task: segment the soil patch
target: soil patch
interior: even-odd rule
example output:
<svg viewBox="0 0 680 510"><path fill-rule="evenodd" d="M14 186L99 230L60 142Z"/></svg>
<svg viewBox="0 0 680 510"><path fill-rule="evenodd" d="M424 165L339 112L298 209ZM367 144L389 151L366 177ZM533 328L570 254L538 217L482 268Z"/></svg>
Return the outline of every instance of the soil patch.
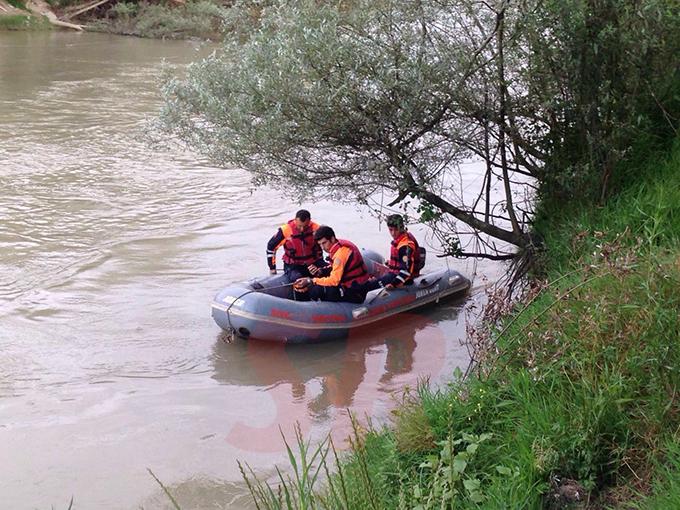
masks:
<svg viewBox="0 0 680 510"><path fill-rule="evenodd" d="M28 12L24 10L16 8L4 0L0 0L0 16L9 16L24 15L28 15Z"/></svg>

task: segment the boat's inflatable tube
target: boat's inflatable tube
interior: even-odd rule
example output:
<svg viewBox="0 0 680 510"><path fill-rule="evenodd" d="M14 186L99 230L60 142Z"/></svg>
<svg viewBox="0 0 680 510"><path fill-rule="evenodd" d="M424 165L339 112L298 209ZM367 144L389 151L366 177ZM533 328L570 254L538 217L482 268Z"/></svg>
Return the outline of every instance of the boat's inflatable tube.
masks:
<svg viewBox="0 0 680 510"><path fill-rule="evenodd" d="M470 281L456 271L444 268L417 277L412 285L390 290L379 289L369 292L363 304L317 301L301 302L291 299L292 291L284 275L271 276L232 285L219 292L212 303L212 315L216 323L223 329L240 337L292 343L310 343L345 337L350 329L370 324L402 312L409 311L454 295L460 295L469 289ZM380 256L374 252L361 250L371 274L381 274L384 270Z"/></svg>

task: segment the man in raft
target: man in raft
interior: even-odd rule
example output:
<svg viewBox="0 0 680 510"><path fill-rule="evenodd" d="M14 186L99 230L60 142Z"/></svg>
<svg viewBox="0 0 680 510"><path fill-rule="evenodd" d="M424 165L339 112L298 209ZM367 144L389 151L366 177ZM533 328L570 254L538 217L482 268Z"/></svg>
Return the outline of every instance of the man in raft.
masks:
<svg viewBox="0 0 680 510"><path fill-rule="evenodd" d="M299 278L312 275L307 268L311 265L323 266L322 250L314 239L314 233L320 226L312 221L309 211L302 209L296 212L295 217L281 226L267 244L267 263L271 274L276 274L276 251L283 245L283 252L284 272L289 282L293 282Z"/></svg>
<svg viewBox="0 0 680 510"><path fill-rule="evenodd" d="M416 239L407 229L403 217L398 214L391 214L386 219L387 226L392 240L390 246L390 259L386 261L390 272L376 279L371 279L367 286L369 290L381 287L388 289L412 284L415 277L419 276L419 272L424 264L424 250L420 248Z"/></svg>
<svg viewBox="0 0 680 510"><path fill-rule="evenodd" d="M321 268L310 266L309 271L314 277L303 277L296 280L294 285L295 299L303 301L311 300L332 301L343 301L355 303L362 303L366 296L366 283L369 278L368 270L359 249L352 243L346 240L337 239L332 228L328 226L321 226L315 231L314 238L322 249L329 254L331 265Z"/></svg>

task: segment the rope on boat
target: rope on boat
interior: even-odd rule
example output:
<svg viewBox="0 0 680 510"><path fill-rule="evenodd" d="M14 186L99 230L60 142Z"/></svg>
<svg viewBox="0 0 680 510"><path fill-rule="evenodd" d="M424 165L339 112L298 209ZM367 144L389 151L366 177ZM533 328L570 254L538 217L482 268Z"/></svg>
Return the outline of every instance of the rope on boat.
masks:
<svg viewBox="0 0 680 510"><path fill-rule="evenodd" d="M229 343L233 342L235 338L237 332L235 328L233 327L230 316L230 310L236 301L249 294L256 292L260 292L266 289L271 290L289 287L294 285L295 282L280 285L271 287L264 287L257 281L254 282L260 286L260 288L251 289L243 293L234 299L232 301L226 309L226 313L229 325L229 329L227 333L227 338L226 342Z"/></svg>

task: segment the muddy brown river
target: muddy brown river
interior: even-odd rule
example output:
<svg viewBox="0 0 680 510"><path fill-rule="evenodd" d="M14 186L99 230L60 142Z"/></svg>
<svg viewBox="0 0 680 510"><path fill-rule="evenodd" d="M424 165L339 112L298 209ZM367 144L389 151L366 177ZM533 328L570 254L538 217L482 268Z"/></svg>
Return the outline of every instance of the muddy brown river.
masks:
<svg viewBox="0 0 680 510"><path fill-rule="evenodd" d="M497 265L429 258L430 265L449 264L475 280L471 296L353 334L347 340L318 345L286 347L253 341L226 342L210 316L210 300L221 286L266 272L265 248L268 238L301 206L311 210L314 221L332 225L339 235L366 247L387 253L390 234L366 209L330 202L298 203L274 189L252 187L244 171L218 169L192 154L154 150L143 141L146 122L160 106L157 81L164 61L181 66L212 50L198 43L157 41L95 34L0 32L0 509L66 509L72 497L75 509L160 509L173 507L146 468L166 484L183 509L250 508L249 497L235 461L243 460L267 477L275 463L286 465L279 427L288 435L297 421L307 439L314 440L332 432L340 443L349 430L346 409L384 421L405 386L413 387L423 378L442 385L457 367L466 367L469 354L462 344L469 305L482 299L484 282L502 270ZM434 251L423 228L411 228ZM472 167L466 179L479 179Z"/></svg>

